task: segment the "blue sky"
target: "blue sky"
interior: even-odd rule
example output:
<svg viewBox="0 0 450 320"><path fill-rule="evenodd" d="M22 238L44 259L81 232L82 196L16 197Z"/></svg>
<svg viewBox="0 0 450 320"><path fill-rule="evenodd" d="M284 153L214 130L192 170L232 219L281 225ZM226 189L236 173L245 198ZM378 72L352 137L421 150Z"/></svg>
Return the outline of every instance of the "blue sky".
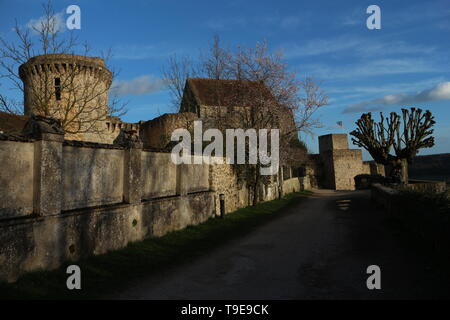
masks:
<svg viewBox="0 0 450 320"><path fill-rule="evenodd" d="M347 133L354 129L354 121L366 110L399 111L402 106L416 106L430 109L436 116L436 147L424 150L420 154L450 152L450 1L360 1L284 1L244 0L224 1L174 1L130 0L126 1L54 0L54 8L64 20L69 16L64 11L71 3L81 7L81 30L75 31L80 39L91 44L94 55L105 49L112 48L115 56L109 63L120 72L118 79L129 110L123 119L131 122L150 119L167 112L171 112L169 93L159 85L161 70L170 54L198 56L200 50L206 50L214 34L218 34L225 46L233 47L239 44L252 47L258 41L266 40L272 50L282 49L290 67L302 76L312 76L322 82L322 87L330 99L330 105L323 108L318 114L324 127L315 131L316 137L304 137L312 152L317 152L317 135L332 133ZM25 26L42 16L41 2L37 0L0 0L0 35L7 39L13 39L12 27L16 17L21 25ZM381 30L369 30L366 26L366 7L376 3L381 9ZM1 93L18 94L7 91L7 86L3 84ZM343 121L343 128L336 125L337 121Z"/></svg>

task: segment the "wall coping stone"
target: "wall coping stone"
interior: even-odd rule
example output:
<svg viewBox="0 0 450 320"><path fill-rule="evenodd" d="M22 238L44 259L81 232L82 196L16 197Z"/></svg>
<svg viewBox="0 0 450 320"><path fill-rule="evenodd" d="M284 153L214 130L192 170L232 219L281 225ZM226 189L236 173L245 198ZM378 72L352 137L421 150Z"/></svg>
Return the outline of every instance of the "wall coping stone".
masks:
<svg viewBox="0 0 450 320"><path fill-rule="evenodd" d="M119 145L113 144L108 144L92 142L83 141L75 140L64 140L63 146L82 147L90 148L107 149L117 149L122 150L127 149L124 147Z"/></svg>

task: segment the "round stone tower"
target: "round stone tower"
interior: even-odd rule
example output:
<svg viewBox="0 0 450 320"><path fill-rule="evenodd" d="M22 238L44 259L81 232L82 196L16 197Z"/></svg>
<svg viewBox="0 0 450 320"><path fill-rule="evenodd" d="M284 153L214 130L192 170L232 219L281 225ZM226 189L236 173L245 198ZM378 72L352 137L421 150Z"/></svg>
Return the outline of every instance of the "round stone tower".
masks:
<svg viewBox="0 0 450 320"><path fill-rule="evenodd" d="M55 118L60 120L67 133L76 135L88 133L92 129L99 128L98 121L106 119L108 112L108 93L112 79L112 74L106 67L103 59L96 57L88 57L70 54L47 54L33 57L19 67L19 75L24 84L24 111L26 115L36 114Z"/></svg>

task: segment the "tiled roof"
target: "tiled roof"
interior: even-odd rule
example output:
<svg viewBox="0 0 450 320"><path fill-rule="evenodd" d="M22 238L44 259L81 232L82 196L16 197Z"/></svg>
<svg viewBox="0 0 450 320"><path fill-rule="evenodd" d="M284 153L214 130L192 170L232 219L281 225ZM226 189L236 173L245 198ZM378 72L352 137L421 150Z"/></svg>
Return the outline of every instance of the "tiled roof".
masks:
<svg viewBox="0 0 450 320"><path fill-rule="evenodd" d="M24 127L29 118L28 116L22 115L18 115L2 112L0 112L0 132L12 134L16 135L20 135L21 134Z"/></svg>
<svg viewBox="0 0 450 320"><path fill-rule="evenodd" d="M200 105L215 106L244 106L249 103L254 97L262 95L266 99L271 99L275 100L269 90L264 84L255 81L235 80L207 79L205 78L188 78L188 84L192 90L197 101Z"/></svg>

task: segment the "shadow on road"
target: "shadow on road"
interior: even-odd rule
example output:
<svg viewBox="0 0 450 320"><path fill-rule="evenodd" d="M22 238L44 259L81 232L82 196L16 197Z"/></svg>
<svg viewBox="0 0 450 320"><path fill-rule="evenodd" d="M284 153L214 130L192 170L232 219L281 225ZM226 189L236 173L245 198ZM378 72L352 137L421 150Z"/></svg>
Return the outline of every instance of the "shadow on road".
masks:
<svg viewBox="0 0 450 320"><path fill-rule="evenodd" d="M328 190L317 190L308 200L287 209L282 216L217 249L209 255L198 259L189 264L173 270L162 276L145 278L138 285L123 292L115 298L148 299L392 299L447 298L449 286L448 273L436 264L425 249L415 245L407 233L383 212L372 205L368 191L339 192ZM369 276L366 271L369 265L378 265L381 270L381 290L369 290L365 283Z"/></svg>

